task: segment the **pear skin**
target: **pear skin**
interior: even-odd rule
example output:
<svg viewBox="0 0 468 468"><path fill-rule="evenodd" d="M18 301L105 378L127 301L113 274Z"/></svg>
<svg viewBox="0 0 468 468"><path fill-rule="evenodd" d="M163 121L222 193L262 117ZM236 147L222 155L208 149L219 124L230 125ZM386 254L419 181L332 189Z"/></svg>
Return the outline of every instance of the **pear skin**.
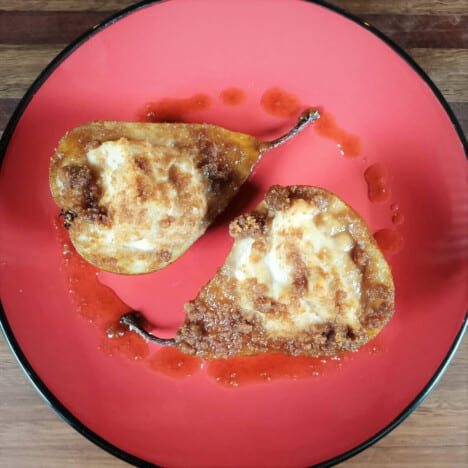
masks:
<svg viewBox="0 0 468 468"><path fill-rule="evenodd" d="M156 271L175 261L202 235L213 221L227 206L250 174L254 166L265 152L282 144L298 133L319 116L318 111L308 110L301 115L296 126L285 135L271 142L262 142L250 135L231 131L214 125L196 124L131 123L104 121L92 122L69 131L60 141L50 164L49 179L53 199L60 208L73 245L83 258L100 269L121 274L140 274Z"/></svg>

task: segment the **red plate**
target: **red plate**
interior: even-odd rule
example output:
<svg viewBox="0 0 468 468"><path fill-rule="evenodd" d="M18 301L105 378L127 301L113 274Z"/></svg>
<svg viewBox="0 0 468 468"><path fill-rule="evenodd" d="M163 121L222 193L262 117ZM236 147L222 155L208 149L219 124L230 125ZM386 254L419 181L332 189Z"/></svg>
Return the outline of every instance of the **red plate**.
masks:
<svg viewBox="0 0 468 468"><path fill-rule="evenodd" d="M4 309L0 323L21 364L39 390L75 428L107 450L131 462L178 466L301 466L342 460L370 445L393 428L421 402L445 369L463 334L467 298L466 275L467 199L466 164L462 133L442 96L417 66L376 31L326 7L311 2L258 0L234 2L178 0L140 5L108 21L65 50L36 81L17 109L0 143L4 158L1 176L1 292ZM338 362L326 362L305 378L280 378L236 387L223 385L197 364L184 378L165 375L159 364L148 365L158 348L152 345L144 359L132 360L120 349L108 354L98 322L89 323L78 310L93 307L73 298L91 280L81 273L81 285L71 284L56 226L57 210L48 191L48 164L58 140L70 128L94 119L136 120L147 103L169 97L188 98L196 94L209 95L199 110L182 116L185 120L209 122L268 138L292 124L298 106L317 105L342 129L329 139L319 127L308 129L292 142L266 155L228 212L185 256L164 271L132 278L107 274L100 276L127 304L144 312L170 334L183 319L182 307L212 275L231 247L226 225L231 217L256 205L270 184L311 184L331 189L363 214L373 230L390 229L404 239L399 252L390 257L397 290L396 315L373 344ZM381 203L370 203L363 171L376 162L385 167L390 197ZM261 96L277 87L293 96L291 114L280 105L273 116ZM242 90L244 101L235 92L220 94L230 87Z"/></svg>

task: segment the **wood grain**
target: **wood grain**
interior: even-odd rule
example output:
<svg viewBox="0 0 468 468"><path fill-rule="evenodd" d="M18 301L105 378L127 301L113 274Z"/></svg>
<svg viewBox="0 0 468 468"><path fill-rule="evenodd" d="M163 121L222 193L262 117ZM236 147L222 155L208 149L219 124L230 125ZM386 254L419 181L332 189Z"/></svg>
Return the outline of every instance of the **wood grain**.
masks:
<svg viewBox="0 0 468 468"><path fill-rule="evenodd" d="M63 11L67 12L74 11L118 11L138 2L127 0L14 0L0 0L0 10L9 11Z"/></svg>
<svg viewBox="0 0 468 468"><path fill-rule="evenodd" d="M450 102L449 104L457 119L465 135L468 135L468 102Z"/></svg>
<svg viewBox="0 0 468 468"><path fill-rule="evenodd" d="M433 80L449 102L466 133L468 133L468 0L332 0L329 2L346 9L379 28L407 50ZM25 91L40 72L66 44L95 24L116 11L133 3L127 0L0 0L0 133ZM124 467L128 465L93 445L60 419L40 397L21 371L2 338L0 338L0 467L5 468L91 468ZM348 468L465 468L468 464L468 340L465 338L453 362L437 387L419 409L390 434L375 445L340 466Z"/></svg>
<svg viewBox="0 0 468 468"><path fill-rule="evenodd" d="M63 45L43 46L22 45L12 46L0 45L0 98L21 98L37 76L63 48Z"/></svg>
<svg viewBox="0 0 468 468"><path fill-rule="evenodd" d="M0 136L19 102L19 99L11 98L0 98Z"/></svg>
<svg viewBox="0 0 468 468"><path fill-rule="evenodd" d="M425 0L328 0L329 3L337 6L358 15L363 14L425 14L429 15L438 14L467 14L466 0L447 0L441 1ZM36 10L47 11L84 11L88 10L97 11L107 11L118 10L137 2L126 0L14 0L0 0L0 10L11 11L32 11Z"/></svg>
<svg viewBox="0 0 468 468"><path fill-rule="evenodd" d="M106 19L114 12L107 11L103 12L95 11L60 11L56 12L42 11L0 11L0 43L5 44L20 44L24 43L47 44L67 43L70 42L94 25L98 24Z"/></svg>
<svg viewBox="0 0 468 468"><path fill-rule="evenodd" d="M115 10L97 11L18 11L0 10L0 43L5 44L37 43L45 44L66 43L70 42L85 31L91 26L96 25L115 13ZM468 15L430 15L367 14L364 19L403 47L429 47L462 48L468 47Z"/></svg>
<svg viewBox="0 0 468 468"><path fill-rule="evenodd" d="M395 15L391 14L385 15L379 15L369 14L365 16L366 21L378 29L403 48L423 47L448 48L468 48L468 16L464 15Z"/></svg>
<svg viewBox="0 0 468 468"><path fill-rule="evenodd" d="M407 50L413 59L417 62L435 83L449 102L468 102L468 49L441 49L416 48Z"/></svg>
<svg viewBox="0 0 468 468"><path fill-rule="evenodd" d="M467 5L466 0L446 0L442 1L426 0L328 0L328 2L345 10L357 15L382 14L386 15L391 14L426 15L451 14L467 14Z"/></svg>

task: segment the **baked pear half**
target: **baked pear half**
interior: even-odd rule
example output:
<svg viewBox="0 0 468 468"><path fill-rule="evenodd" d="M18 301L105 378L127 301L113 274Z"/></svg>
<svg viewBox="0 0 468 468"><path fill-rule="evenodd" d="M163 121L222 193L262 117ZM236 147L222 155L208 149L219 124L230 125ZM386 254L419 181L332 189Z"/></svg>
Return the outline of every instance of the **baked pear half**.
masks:
<svg viewBox="0 0 468 468"><path fill-rule="evenodd" d="M379 333L394 313L394 286L391 271L364 220L349 206L335 195L323 189L307 186L272 186L264 199L252 213L240 216L231 222L230 231L234 244L224 264L210 282L202 288L197 297L185 305L186 319L173 340L159 340L163 344L173 345L185 353L208 359L264 353L278 353L296 356L330 356L349 351L355 351ZM134 313L121 317L121 322L149 339L154 339L138 323L138 314Z"/></svg>
<svg viewBox="0 0 468 468"><path fill-rule="evenodd" d="M71 130L61 139L50 164L50 187L53 198L62 211L73 244L80 255L100 269L123 274L140 274L159 270L174 261L188 249L226 207L245 181L264 152L283 144L320 116L316 110L308 110L301 115L295 127L282 137L270 142L262 142L250 135L230 131L214 125L198 124L129 123L104 121L89 123Z"/></svg>

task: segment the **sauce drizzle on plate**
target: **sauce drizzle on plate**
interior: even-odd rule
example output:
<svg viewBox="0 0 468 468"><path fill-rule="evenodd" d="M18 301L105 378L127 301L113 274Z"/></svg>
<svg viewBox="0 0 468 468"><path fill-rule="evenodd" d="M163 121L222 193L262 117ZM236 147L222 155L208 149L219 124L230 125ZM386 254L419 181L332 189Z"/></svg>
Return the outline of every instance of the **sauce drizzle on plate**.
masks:
<svg viewBox="0 0 468 468"><path fill-rule="evenodd" d="M245 92L241 89L233 87L231 88L226 88L220 93L220 97L222 101L225 105L232 106L237 106L241 104L245 101L246 97Z"/></svg>
<svg viewBox="0 0 468 468"><path fill-rule="evenodd" d="M298 357L275 354L264 354L253 356L234 357L227 359L218 359L207 362L207 371L209 376L219 383L226 386L236 387L248 384L269 382L273 380L282 379L295 379L320 376L324 371L328 372L341 366L341 358L314 358L299 356Z"/></svg>
<svg viewBox="0 0 468 468"><path fill-rule="evenodd" d="M150 102L145 105L142 118L140 116L140 120L148 122L168 122L166 123L182 122L186 121L188 114L198 113L206 111L212 106L212 99L209 95L200 93L187 98L164 98L154 102Z"/></svg>
<svg viewBox="0 0 468 468"><path fill-rule="evenodd" d="M388 185L388 174L386 169L383 165L379 163L375 163L367 168L364 173L364 176L368 186L368 197L371 202L383 202L387 201L390 195L390 189Z"/></svg>
<svg viewBox="0 0 468 468"><path fill-rule="evenodd" d="M143 359L149 352L148 344L139 336L121 329L118 322L120 316L129 311L129 307L122 301L112 289L102 284L98 280L99 270L84 260L76 251L69 241L67 232L58 220L55 225L59 244L63 247L62 268L69 285L69 293L78 313L85 319L95 325L98 331L100 342L99 348L108 355L121 354L132 360Z"/></svg>
<svg viewBox="0 0 468 468"><path fill-rule="evenodd" d="M317 120L315 127L318 134L335 142L341 155L351 158L355 158L361 156L361 143L359 137L349 132L338 126L335 118L328 112L321 110L320 111L321 118Z"/></svg>
<svg viewBox="0 0 468 468"><path fill-rule="evenodd" d="M199 371L203 365L203 361L195 357L182 353L178 349L170 347L162 347L151 356L148 361L148 364L151 369L159 373L172 377L179 378L188 377Z"/></svg>
<svg viewBox="0 0 468 468"><path fill-rule="evenodd" d="M389 256L395 254L400 251L403 246L403 238L401 233L394 229L386 228L378 231L374 233L374 237L376 240L379 247L385 255Z"/></svg>
<svg viewBox="0 0 468 468"><path fill-rule="evenodd" d="M274 87L265 91L261 98L261 105L265 112L276 117L293 117L299 114L302 108L300 100L294 95L278 87Z"/></svg>

